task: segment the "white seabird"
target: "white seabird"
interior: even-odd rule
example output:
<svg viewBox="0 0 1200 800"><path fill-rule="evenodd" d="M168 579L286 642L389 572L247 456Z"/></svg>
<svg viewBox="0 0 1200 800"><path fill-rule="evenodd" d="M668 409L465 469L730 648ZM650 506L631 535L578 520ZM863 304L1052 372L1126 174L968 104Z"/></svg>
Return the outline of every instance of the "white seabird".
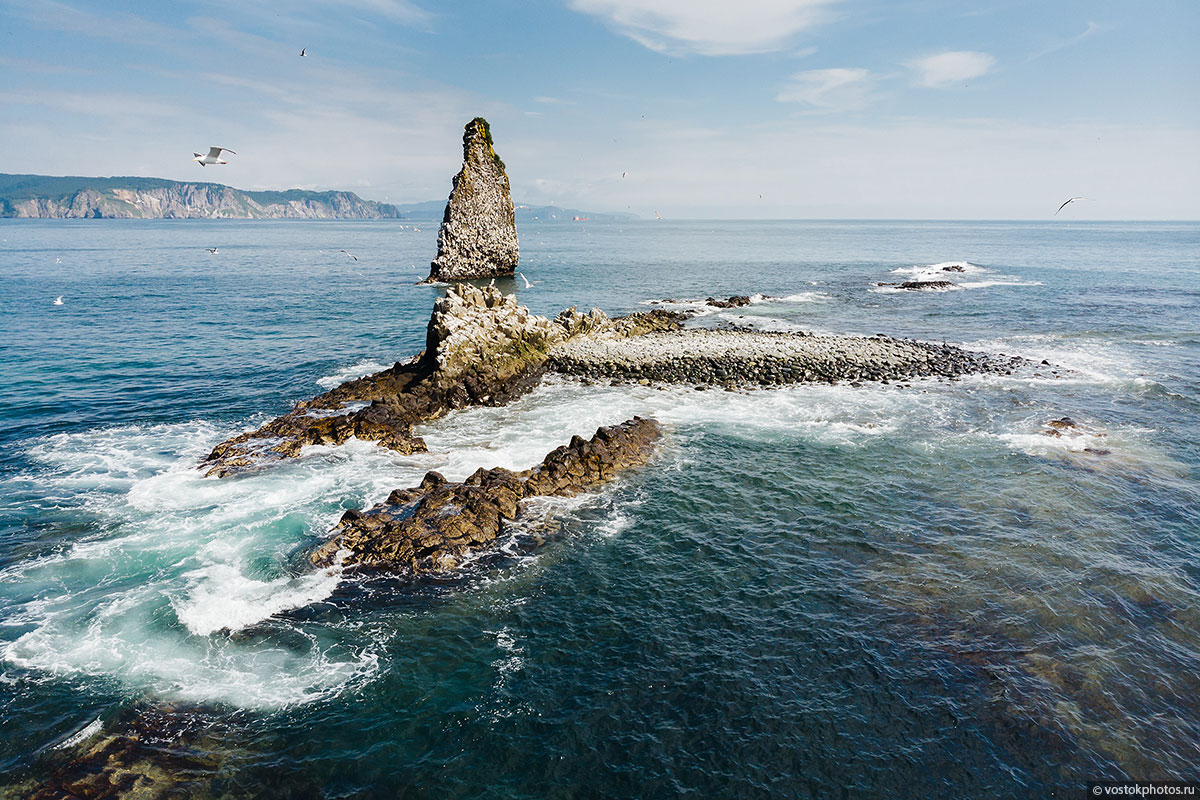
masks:
<svg viewBox="0 0 1200 800"><path fill-rule="evenodd" d="M228 152L235 155L237 153L227 148L211 146L206 156L199 153L194 153L194 157L192 160L198 162L201 166L214 165L223 165L229 163L221 158L221 152Z"/></svg>
<svg viewBox="0 0 1200 800"><path fill-rule="evenodd" d="M338 251L345 254L356 262L358 261L358 258L346 250L343 249L343 250Z"/></svg>
<svg viewBox="0 0 1200 800"><path fill-rule="evenodd" d="M216 254L219 252L218 248L214 247L212 248L206 248L209 253L212 254Z"/></svg>
<svg viewBox="0 0 1200 800"><path fill-rule="evenodd" d="M1076 201L1081 200L1086 200L1089 198L1083 197L1072 197L1067 200L1056 210L1055 215L1056 215L1064 208L1069 204Z"/></svg>
<svg viewBox="0 0 1200 800"><path fill-rule="evenodd" d="M63 296L59 296L51 303L56 306L60 306L64 304L63 300Z"/></svg>
<svg viewBox="0 0 1200 800"><path fill-rule="evenodd" d="M524 282L525 286L524 288L528 289L533 287L536 284L530 281L520 272L515 273L520 276Z"/></svg>

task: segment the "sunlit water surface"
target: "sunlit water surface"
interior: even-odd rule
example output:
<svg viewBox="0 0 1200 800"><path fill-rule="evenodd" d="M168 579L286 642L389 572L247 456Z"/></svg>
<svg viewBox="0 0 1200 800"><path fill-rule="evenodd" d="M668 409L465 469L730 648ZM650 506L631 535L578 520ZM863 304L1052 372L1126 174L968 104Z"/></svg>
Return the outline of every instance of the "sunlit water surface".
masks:
<svg viewBox="0 0 1200 800"><path fill-rule="evenodd" d="M1032 364L1006 376L733 393L550 381L509 407L461 411L421 429L431 452L406 457L357 441L234 480L204 479L194 465L216 443L332 386L416 353L438 287L417 286L435 249L435 226L393 222L5 221L0 230L0 766L10 782L34 779L46 753L90 725L117 733L128 708L168 705L221 725L214 770L189 791L227 796L701 797L960 796L1022 797L1075 792L1090 778L1194 776L1200 743L1200 224L740 222L535 223L520 230L524 282L500 282L538 314L594 304L611 314L648 309L648 301L763 293L760 303L697 318L769 329L898 335L1027 357ZM557 532L536 549L518 528L499 553L447 578L416 583L308 571L302 558L347 508L373 504L434 468L457 480L481 466L529 467L571 437L638 414L659 418L668 436L652 465L591 496L532 504L530 519L554 521ZM941 273L960 288L931 294L876 286ZM1080 428L1062 437L1044 436L1045 422L1068 415Z"/></svg>

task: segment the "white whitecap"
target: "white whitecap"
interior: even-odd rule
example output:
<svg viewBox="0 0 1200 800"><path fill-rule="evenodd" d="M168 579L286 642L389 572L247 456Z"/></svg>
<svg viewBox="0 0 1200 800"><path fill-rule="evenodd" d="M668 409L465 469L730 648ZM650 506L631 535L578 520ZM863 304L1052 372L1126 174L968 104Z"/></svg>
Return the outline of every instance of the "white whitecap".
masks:
<svg viewBox="0 0 1200 800"><path fill-rule="evenodd" d="M99 733L103 726L102 720L98 717L78 731L54 747L57 750L69 749L87 740L97 733Z"/></svg>
<svg viewBox="0 0 1200 800"><path fill-rule="evenodd" d="M965 289L985 288L995 286L1036 286L1045 285L1040 281L1027 281L1014 278L1010 279L1006 279L1001 276L993 280L960 282L955 285Z"/></svg>
<svg viewBox="0 0 1200 800"><path fill-rule="evenodd" d="M183 595L170 599L177 617L192 634L204 636L220 631L237 631L286 611L302 607L329 597L342 580L340 561L336 566L295 576L284 576L265 582L245 576L239 566L223 563L211 564L185 574L188 585Z"/></svg>
<svg viewBox="0 0 1200 800"><path fill-rule="evenodd" d="M365 359L342 368L328 375L320 377L315 381L318 385L327 390L335 388L346 382L388 369L391 365L383 364L373 360Z"/></svg>
<svg viewBox="0 0 1200 800"><path fill-rule="evenodd" d="M933 264L917 265L893 269L891 273L901 275L909 275L923 280L942 279L950 279L954 275L979 273L989 271L984 268L965 261L950 261Z"/></svg>
<svg viewBox="0 0 1200 800"><path fill-rule="evenodd" d="M819 302L829 299L829 295L819 291L807 291L778 297L770 299L780 302L789 303L796 303Z"/></svg>

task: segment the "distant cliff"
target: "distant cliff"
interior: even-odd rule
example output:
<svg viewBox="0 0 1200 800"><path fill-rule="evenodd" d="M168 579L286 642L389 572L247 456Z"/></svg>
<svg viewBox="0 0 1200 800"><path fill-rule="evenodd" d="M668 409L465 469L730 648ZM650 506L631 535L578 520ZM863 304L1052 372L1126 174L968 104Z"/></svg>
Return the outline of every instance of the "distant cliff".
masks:
<svg viewBox="0 0 1200 800"><path fill-rule="evenodd" d="M388 204L362 199L352 192L315 192L296 189L282 192L240 190L219 184L136 177L63 177L0 173L0 218L178 218L397 219L440 222L447 202L443 200L403 204ZM517 223L571 222L577 217L598 222L630 221L638 219L637 214L592 212L552 206L516 205L515 216Z"/></svg>
<svg viewBox="0 0 1200 800"><path fill-rule="evenodd" d="M265 219L357 219L405 218L395 206L362 199L352 192L340 191L315 192L296 189L285 191L245 191L215 183L183 182L154 178L128 177L97 178L87 177L57 177L0 173L0 217L43 218L182 218Z"/></svg>

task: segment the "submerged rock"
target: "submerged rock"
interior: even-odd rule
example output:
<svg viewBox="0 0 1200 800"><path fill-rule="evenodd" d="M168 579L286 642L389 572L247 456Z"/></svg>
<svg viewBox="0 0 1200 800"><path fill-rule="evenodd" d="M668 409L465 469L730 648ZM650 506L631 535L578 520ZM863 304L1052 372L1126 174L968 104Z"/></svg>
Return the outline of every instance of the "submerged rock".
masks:
<svg viewBox="0 0 1200 800"><path fill-rule="evenodd" d="M386 501L365 512L347 511L335 530L337 535L313 553L310 560L317 565L341 564L404 571L418 574L455 568L470 552L492 545L502 532L505 523L519 518L521 500L535 495L566 496L588 490L614 478L620 472L647 462L662 431L655 420L636 417L618 425L599 428L589 441L575 435L569 444L552 451L537 467L516 473L502 468L480 469L461 483L449 482L437 472L429 472L417 487L393 491Z"/></svg>
<svg viewBox="0 0 1200 800"><path fill-rule="evenodd" d="M553 320L533 314L494 287L477 288L466 283L453 286L436 302L428 325L425 351L409 361L398 363L389 369L351 381L313 399L298 403L292 411L256 429L219 443L200 465L207 475L222 477L256 466L299 455L304 445L338 445L353 437L376 443L404 454L426 451L425 442L411 431L413 424L438 418L453 409L477 405L502 405L531 390L543 377L550 348L566 341L597 341L679 328L678 316L660 310L611 319L597 308L585 316L571 307Z"/></svg>
<svg viewBox="0 0 1200 800"><path fill-rule="evenodd" d="M46 753L34 773L42 773L27 785L21 796L34 800L113 800L175 798L205 798L221 796L211 791L212 782L233 751L229 743L228 725L211 710L165 703L150 706L140 705L122 712L109 726L98 726L95 732L79 741Z"/></svg>
<svg viewBox="0 0 1200 800"><path fill-rule="evenodd" d="M489 124L478 116L466 125L463 139L464 161L461 171L455 176L438 235L438 252L426 282L455 281L513 275L519 256L514 210L504 164L494 150Z"/></svg>

